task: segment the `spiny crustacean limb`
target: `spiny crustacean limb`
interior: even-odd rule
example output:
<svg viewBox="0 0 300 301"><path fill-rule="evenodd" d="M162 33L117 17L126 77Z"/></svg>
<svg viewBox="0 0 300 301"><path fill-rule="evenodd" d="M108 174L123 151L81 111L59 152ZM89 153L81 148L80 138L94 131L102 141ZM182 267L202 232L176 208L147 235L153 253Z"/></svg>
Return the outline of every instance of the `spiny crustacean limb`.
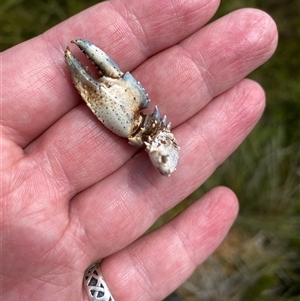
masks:
<svg viewBox="0 0 300 301"><path fill-rule="evenodd" d="M115 63L101 50L89 42L81 39L77 39L71 42L76 44L96 66L99 70L101 76L98 80L94 79L88 71L72 53L67 49L65 54L66 62L72 77L75 86L86 103L101 122L108 128L116 134L122 137L128 137L135 131L141 121L137 116L139 111L149 105L149 100L147 95L141 85L134 79L130 73L123 73Z"/></svg>
<svg viewBox="0 0 300 301"><path fill-rule="evenodd" d="M75 86L86 103L99 120L110 130L119 136L128 138L130 144L140 147L145 147L153 164L163 175L168 176L175 171L179 158L179 147L175 138L171 131L171 124L167 122L166 116L160 119L160 114L156 105L153 114L146 114L140 111L148 107L150 101L145 90L141 85L129 72L123 73L115 62L105 53L100 49L88 41L81 39L77 39L73 41L98 69L100 75L100 79L95 79L90 73L72 53L68 47L65 52L65 60Z"/></svg>

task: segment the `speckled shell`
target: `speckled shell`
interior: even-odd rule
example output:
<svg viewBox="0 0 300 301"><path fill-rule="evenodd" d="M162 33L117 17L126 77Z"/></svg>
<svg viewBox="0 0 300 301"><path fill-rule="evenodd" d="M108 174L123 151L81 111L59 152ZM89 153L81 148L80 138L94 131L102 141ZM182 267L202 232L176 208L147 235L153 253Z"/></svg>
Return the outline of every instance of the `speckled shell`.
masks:
<svg viewBox="0 0 300 301"><path fill-rule="evenodd" d="M141 110L148 107L150 101L146 92L139 82L135 80L133 76L129 72L123 73L114 66L116 65L111 65L113 61L111 59L103 61L101 71L114 76L114 77L103 75L96 80L74 55L67 49L65 58L75 86L87 105L101 122L110 130L121 137L129 137L139 125L141 121L138 113Z"/></svg>
<svg viewBox="0 0 300 301"><path fill-rule="evenodd" d="M141 85L129 72L123 73L115 62L103 51L88 41L81 39L76 39L71 42L77 45L96 67L99 72L99 78L94 78L90 73L72 53L68 47L65 51L65 60L75 86L87 105L105 127L119 136L128 138L129 143L138 147L145 147L153 164L162 175L166 176L170 176L176 169L179 159L179 152L180 148L171 130L171 123L167 123L167 116L160 117L160 112L156 105L152 114L146 114L140 111L148 107L150 101L145 90Z"/></svg>
<svg viewBox="0 0 300 301"><path fill-rule="evenodd" d="M122 137L129 137L139 125L140 121L137 113L141 110L147 107L149 102L148 97L141 85L135 80L129 72L126 72L122 78L116 79L103 76L100 78L99 82L96 86L98 90L85 89L82 93L91 93L90 98L83 97L84 99L88 99L87 104L100 121L109 129L116 134Z"/></svg>

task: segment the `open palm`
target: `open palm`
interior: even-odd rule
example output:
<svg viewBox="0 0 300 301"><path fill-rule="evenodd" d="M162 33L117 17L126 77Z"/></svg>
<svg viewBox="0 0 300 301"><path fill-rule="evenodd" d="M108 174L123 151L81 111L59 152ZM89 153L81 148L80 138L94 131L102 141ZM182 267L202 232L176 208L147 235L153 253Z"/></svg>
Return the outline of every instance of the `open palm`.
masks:
<svg viewBox="0 0 300 301"><path fill-rule="evenodd" d="M259 84L243 78L268 59L275 50L277 39L276 27L269 16L259 10L247 9L234 12L206 26L218 7L218 1L116 0L99 4L75 16L37 37L2 53L1 128L1 250L1 262L2 300L60 301L87 300L82 284L83 271L93 262L103 257L101 269L115 300L161 300L183 282L218 246L232 225L238 209L236 197L228 188L220 187L212 190L163 227L149 234L142 236L158 217L181 201L206 180L213 172L242 142L258 120L264 108L265 96ZM170 178L163 177L153 168L147 154L129 145L126 140L111 133L98 121L80 98L73 85L64 62L63 51L76 36L86 39L97 45L112 57L124 71L129 71L143 84L151 99L150 112L155 103L172 123L173 131L181 147L181 156L178 169ZM79 50L72 49L80 58Z"/></svg>

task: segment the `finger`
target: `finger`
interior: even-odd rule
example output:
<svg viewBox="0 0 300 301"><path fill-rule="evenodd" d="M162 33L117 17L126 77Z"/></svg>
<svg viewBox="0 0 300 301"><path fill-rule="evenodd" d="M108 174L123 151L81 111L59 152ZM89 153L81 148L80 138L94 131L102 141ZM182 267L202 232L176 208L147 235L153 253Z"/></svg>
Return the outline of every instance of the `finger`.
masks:
<svg viewBox="0 0 300 301"><path fill-rule="evenodd" d="M85 233L80 236L81 248L95 260L100 257L104 257L121 249L130 242L134 240L147 230L157 219L161 215L186 197L204 182L212 173L240 144L251 130L261 115L264 107L264 92L257 84L249 80L244 80L235 87L219 96L194 117L174 131L182 144L181 159L177 170L170 179L159 176L156 171L151 168L151 164L144 154L137 155L112 175L75 197L70 205L70 232Z"/></svg>
<svg viewBox="0 0 300 301"><path fill-rule="evenodd" d="M195 114L215 97L233 86L269 59L276 49L278 36L275 23L265 12L253 9L241 9L225 16L206 26L177 45L162 52L146 61L141 68L136 70L135 75L147 87L147 91L154 102L159 104L160 111L167 113L168 118L172 121L172 126L180 124ZM151 73L151 77L143 75Z"/></svg>
<svg viewBox="0 0 300 301"><path fill-rule="evenodd" d="M180 45L165 51L139 67L134 73L150 87L150 94L155 95L151 102L158 103L162 113L167 115L172 124L176 126L194 115L210 101L213 97L230 88L241 80L244 76L266 60L272 53L276 45L276 28L273 21L265 13L255 10L241 10L225 17L202 29ZM34 142L28 150L37 149L40 154L48 153L54 160L48 160L59 163L57 169L63 167L63 171L71 187L79 191L100 180L119 168L133 155L136 149L128 146L126 140L122 139L110 134L87 110L77 109L51 129L40 139ZM230 56L218 54L222 40L224 53L231 52ZM213 34L215 43L208 49L207 45L210 41ZM227 31L222 31L227 25ZM261 30L268 27L270 30ZM176 64L176 61L184 63ZM168 62L166 67L164 61ZM150 74L154 76L144 76Z"/></svg>
<svg viewBox="0 0 300 301"><path fill-rule="evenodd" d="M141 238L128 247L117 253L103 260L101 267L102 272L106 280L107 284L116 300L148 300L161 300L173 291L189 277L197 266L205 260L217 247L225 237L237 214L238 208L237 200L234 194L228 188L220 187L209 192L199 201L195 203L166 225L146 236Z"/></svg>
<svg viewBox="0 0 300 301"><path fill-rule="evenodd" d="M4 133L12 138L15 142L23 147L39 135L76 105L79 100L79 96L73 87L63 59L63 51L70 41L76 37L82 37L94 41L117 61L123 69L130 70L142 63L146 58L161 50L174 44L198 29L211 18L218 5L218 1L194 1L190 2L149 0L141 2L135 0L103 2L71 18L38 37L15 47L1 54L3 63L2 72L4 90L1 92Z"/></svg>

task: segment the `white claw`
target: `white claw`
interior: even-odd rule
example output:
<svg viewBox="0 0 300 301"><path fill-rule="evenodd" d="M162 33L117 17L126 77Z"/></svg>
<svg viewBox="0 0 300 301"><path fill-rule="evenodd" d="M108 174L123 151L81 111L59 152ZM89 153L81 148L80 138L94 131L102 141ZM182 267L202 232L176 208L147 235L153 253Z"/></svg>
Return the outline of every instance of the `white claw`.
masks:
<svg viewBox="0 0 300 301"><path fill-rule="evenodd" d="M159 110L156 105L152 114L146 114L140 111L147 108L150 102L148 95L142 86L129 72L123 73L118 66L107 54L90 42L82 39L74 39L73 43L77 45L93 63L99 71L100 78L96 79L89 72L72 53L67 47L65 53L65 60L76 88L88 106L100 121L109 129L116 134L122 137L127 137L130 143L136 146L145 148L149 155L151 161L161 174L168 176L176 170L179 158L179 147L175 138L171 131L171 123L167 123L167 118L165 115L161 120Z"/></svg>
<svg viewBox="0 0 300 301"><path fill-rule="evenodd" d="M81 39L76 39L71 42L75 44L82 50L82 51L100 70L103 75L114 78L120 78L123 74L119 67L106 53L96 46L88 41Z"/></svg>

